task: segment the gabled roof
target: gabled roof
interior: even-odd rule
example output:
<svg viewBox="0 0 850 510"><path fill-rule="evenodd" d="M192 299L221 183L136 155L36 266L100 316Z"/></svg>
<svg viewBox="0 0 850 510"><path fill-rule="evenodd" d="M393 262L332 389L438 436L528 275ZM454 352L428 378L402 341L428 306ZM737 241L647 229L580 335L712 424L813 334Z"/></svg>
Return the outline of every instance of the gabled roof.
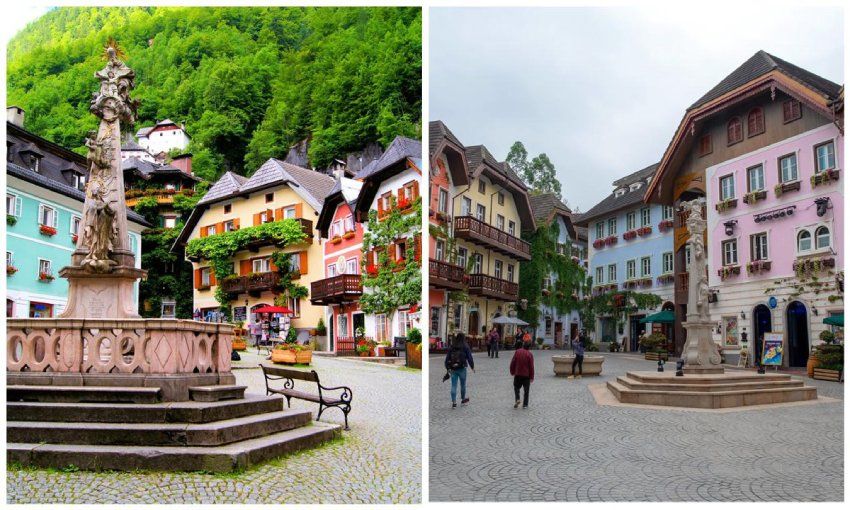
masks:
<svg viewBox="0 0 850 510"><path fill-rule="evenodd" d="M199 182L201 179L185 172L180 169L167 164L161 164L155 163L135 157L128 158L121 162L122 171L126 172L130 171L145 179L149 179L155 175L180 174L182 178Z"/></svg>
<svg viewBox="0 0 850 510"><path fill-rule="evenodd" d="M422 155L422 145L420 141L401 136L396 136L394 140L384 152L379 159L369 164L355 176L356 179L365 180L380 173L386 169L405 159L421 159Z"/></svg>
<svg viewBox="0 0 850 510"><path fill-rule="evenodd" d="M429 122L429 148L430 154L434 154L439 145L444 139L449 141L458 147L463 148L463 144L459 140L448 128L442 121L437 120Z"/></svg>
<svg viewBox="0 0 850 510"><path fill-rule="evenodd" d="M551 223L557 215L563 217L568 229L568 234L572 240L576 240L576 231L573 225L572 218L572 211L553 193L541 193L543 194L529 195L529 200L535 220L539 223Z"/></svg>
<svg viewBox="0 0 850 510"><path fill-rule="evenodd" d="M7 162L7 175L19 178L43 188L57 193L81 202L85 202L85 193L74 187L68 185L56 180L49 178L34 171L11 162ZM144 227L152 227L143 217L131 209L127 208L127 219Z"/></svg>
<svg viewBox="0 0 850 510"><path fill-rule="evenodd" d="M484 145L470 146L465 148L465 153L469 169L472 175L476 178L481 172L480 168L483 164L492 169L498 174L512 182L523 190L529 189L522 180L513 170L507 162L498 162L496 159Z"/></svg>
<svg viewBox="0 0 850 510"><path fill-rule="evenodd" d="M776 69L814 90L830 98L834 98L838 96L841 86L835 83L761 50L760 50L751 57L689 107L688 110L694 109L763 75L772 70Z"/></svg>
<svg viewBox="0 0 850 510"><path fill-rule="evenodd" d="M121 148L122 152L126 151L130 151L147 152L147 149L141 146L133 140L129 140L122 144Z"/></svg>
<svg viewBox="0 0 850 510"><path fill-rule="evenodd" d="M240 188L248 179L230 171L228 171L212 185L202 199L197 203L200 205L211 203L233 196L238 193Z"/></svg>
<svg viewBox="0 0 850 510"><path fill-rule="evenodd" d="M317 220L316 227L322 237L327 238L329 229L339 205L346 204L352 212L354 211L356 200L363 185L363 182L343 177L336 180L334 187L325 199Z"/></svg>
<svg viewBox="0 0 850 510"><path fill-rule="evenodd" d="M642 203L646 189L646 179L652 176L657 171L659 164L656 163L615 181L614 184L617 189L625 188L623 193L616 193L616 189L602 200L580 216L574 218L574 221L578 224L586 227L590 221L601 216L608 215L619 210ZM639 182L645 184L632 191L628 185Z"/></svg>
<svg viewBox="0 0 850 510"><path fill-rule="evenodd" d="M145 136L147 136L149 133L155 126L152 126L148 127L144 127L139 129L136 133L136 137L139 138Z"/></svg>

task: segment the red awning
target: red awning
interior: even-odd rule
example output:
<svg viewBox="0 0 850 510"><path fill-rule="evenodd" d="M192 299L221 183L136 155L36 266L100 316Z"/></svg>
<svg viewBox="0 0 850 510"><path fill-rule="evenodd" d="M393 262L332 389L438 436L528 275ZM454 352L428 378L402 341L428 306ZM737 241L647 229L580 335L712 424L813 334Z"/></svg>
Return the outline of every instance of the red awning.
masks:
<svg viewBox="0 0 850 510"><path fill-rule="evenodd" d="M252 313L272 313L291 314L294 312L287 307L275 306L265 306L254 310L253 309Z"/></svg>

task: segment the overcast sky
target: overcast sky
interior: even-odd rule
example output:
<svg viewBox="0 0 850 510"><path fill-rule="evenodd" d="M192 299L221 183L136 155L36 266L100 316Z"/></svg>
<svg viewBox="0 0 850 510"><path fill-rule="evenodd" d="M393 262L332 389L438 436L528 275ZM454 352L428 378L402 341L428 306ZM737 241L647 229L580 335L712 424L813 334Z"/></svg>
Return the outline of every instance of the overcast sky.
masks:
<svg viewBox="0 0 850 510"><path fill-rule="evenodd" d="M732 16L726 9L704 8L701 13L671 9L642 10L635 8L433 8L430 14L430 118L443 120L465 145L485 144L498 159L503 161L514 140L523 141L531 156L545 151L555 165L562 185L562 194L570 206L585 211L611 193L613 180L659 161L687 107L760 49L840 84L843 80L843 10L833 7L749 9L739 5Z"/></svg>

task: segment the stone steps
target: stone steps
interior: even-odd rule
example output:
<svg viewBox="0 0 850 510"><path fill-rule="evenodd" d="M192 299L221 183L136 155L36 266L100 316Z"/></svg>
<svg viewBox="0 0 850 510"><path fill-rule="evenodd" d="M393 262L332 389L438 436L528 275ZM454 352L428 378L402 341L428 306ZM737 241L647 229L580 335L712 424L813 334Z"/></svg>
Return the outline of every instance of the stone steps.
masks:
<svg viewBox="0 0 850 510"><path fill-rule="evenodd" d="M21 401L52 402L101 402L151 404L159 401L161 394L160 388L154 387L91 386L65 386L9 385L7 389L7 402Z"/></svg>
<svg viewBox="0 0 850 510"><path fill-rule="evenodd" d="M201 386L189 387L190 400L201 402L215 402L225 400L240 399L244 397L246 386L228 385L214 385L212 386Z"/></svg>
<svg viewBox="0 0 850 510"><path fill-rule="evenodd" d="M679 391L683 388L695 392L716 392L740 390L801 387L804 386L804 381L795 379L764 381L720 383L708 384L686 384L678 385L673 382L666 383L642 382L628 379L628 377L619 376L615 379L619 384L629 389L638 390L669 391Z"/></svg>
<svg viewBox="0 0 850 510"><path fill-rule="evenodd" d="M731 374L727 377L723 374L707 376L688 376L680 377L661 375L660 377L651 372L629 372L625 376L606 383L608 388L620 402L647 405L711 409L783 403L817 399L817 391L815 387L804 386L803 381L795 380L786 374L776 374L767 378L753 373Z"/></svg>
<svg viewBox="0 0 850 510"><path fill-rule="evenodd" d="M308 425L257 438L244 440L221 446L136 446L17 443L7 443L7 461L29 466L58 468L72 465L83 470L106 470L129 471L136 470L228 472L307 448L313 447L341 435L340 426L317 422Z"/></svg>
<svg viewBox="0 0 850 510"><path fill-rule="evenodd" d="M206 423L237 418L254 414L270 413L283 410L283 398L278 396L247 395L242 399L207 403L190 401L149 404L68 403L60 402L8 402L6 406L7 410L7 420L12 421L114 423Z"/></svg>
<svg viewBox="0 0 850 510"><path fill-rule="evenodd" d="M219 446L289 430L310 424L313 412L286 410L200 424L178 423L94 423L11 421L7 422L7 441L17 443L40 443L74 445L176 446Z"/></svg>

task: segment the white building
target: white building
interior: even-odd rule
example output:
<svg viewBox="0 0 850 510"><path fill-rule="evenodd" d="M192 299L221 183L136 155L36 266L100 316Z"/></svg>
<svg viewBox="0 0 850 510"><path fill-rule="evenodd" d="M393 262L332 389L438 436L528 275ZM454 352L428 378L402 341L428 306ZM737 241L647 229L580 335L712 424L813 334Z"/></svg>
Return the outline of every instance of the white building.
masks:
<svg viewBox="0 0 850 510"><path fill-rule="evenodd" d="M167 153L173 149L178 149L181 151L185 151L191 140L183 124L179 125L170 119L166 119L157 123L153 126L139 129L135 135L138 140L138 144L155 157L162 153Z"/></svg>

